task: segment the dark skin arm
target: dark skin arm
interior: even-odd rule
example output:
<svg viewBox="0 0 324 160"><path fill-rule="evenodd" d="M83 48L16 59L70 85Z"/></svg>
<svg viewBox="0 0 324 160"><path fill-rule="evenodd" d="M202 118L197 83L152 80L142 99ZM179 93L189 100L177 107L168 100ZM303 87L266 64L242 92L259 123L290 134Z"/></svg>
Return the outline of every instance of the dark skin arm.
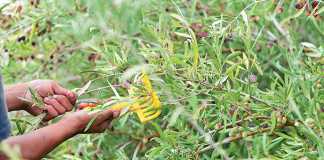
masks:
<svg viewBox="0 0 324 160"><path fill-rule="evenodd" d="M88 133L100 133L110 127L111 121L119 115L119 111L108 110L93 114L89 114L85 111L78 111L64 116L63 119L56 123L29 133L24 135L10 137L3 142L13 146L18 146L20 149L22 158L27 159L40 159L54 149L58 145L77 134L83 133L85 128L92 118L96 117L95 122L89 130ZM12 86L6 87L5 93L6 95L6 101L9 111L24 110L34 115L42 114L44 109L47 111L47 115L44 120L50 120L66 112L71 111L76 100L76 95L72 92L60 86L57 82L49 80L37 80L29 82L17 84ZM45 105L42 109L32 103L31 93L29 92L29 88L35 90L42 100Z"/></svg>
<svg viewBox="0 0 324 160"><path fill-rule="evenodd" d="M30 133L19 136L14 136L9 138L4 142L12 146L19 146L22 158L31 160L34 159L41 159L41 158L52 150L61 143L68 139L72 137L77 133L71 129L67 128L68 126L59 125L62 123L57 123L37 130ZM37 144L37 147L34 146Z"/></svg>
<svg viewBox="0 0 324 160"><path fill-rule="evenodd" d="M99 113L93 114L89 114L85 111L81 111L75 112L65 116L63 119L56 123L24 135L11 137L4 141L6 143L12 146L19 146L21 153L22 158L31 160L35 160L40 159L51 151L61 143L77 134L84 133L84 129L94 116L96 119L94 123L87 133L100 133L111 127L111 121L119 116L119 111L110 110L106 110ZM37 145L37 147L33 146Z"/></svg>
<svg viewBox="0 0 324 160"><path fill-rule="evenodd" d="M77 96L72 92L60 86L57 82L50 80L34 80L34 81L23 83L18 84L6 87L5 89L6 99L6 103L9 111L24 110L31 114L36 116L40 114L45 110L48 112L47 117L45 117L45 120L49 120L54 118L65 113L66 112L71 111L76 100ZM32 101L32 97L29 89L33 90L39 95L43 102L45 106L35 106Z"/></svg>

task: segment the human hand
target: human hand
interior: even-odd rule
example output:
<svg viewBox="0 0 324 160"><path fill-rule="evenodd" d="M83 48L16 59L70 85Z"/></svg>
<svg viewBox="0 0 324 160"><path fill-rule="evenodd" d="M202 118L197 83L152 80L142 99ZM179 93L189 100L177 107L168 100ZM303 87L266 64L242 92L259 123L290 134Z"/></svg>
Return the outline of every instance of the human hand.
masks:
<svg viewBox="0 0 324 160"><path fill-rule="evenodd" d="M94 113L89 113L85 110L81 110L76 112L70 113L63 117L61 121L62 125L66 125L71 126L71 127L77 134L82 133L101 133L105 131L106 129L110 129L112 128L111 124L112 120L118 117L121 111L117 110L112 110L108 109L110 110L105 110L100 112ZM92 123L90 128L86 131L84 131L93 118L95 118L94 122Z"/></svg>
<svg viewBox="0 0 324 160"><path fill-rule="evenodd" d="M55 118L56 116L64 114L64 113L72 110L77 98L76 94L66 89L59 85L56 81L50 80L36 80L26 83L25 91L26 90L25 94L22 98L28 101L24 103L23 111L24 110L35 116L44 113L44 109L47 113L45 120L49 120ZM33 89L40 97L42 100L45 106L38 106L34 103L32 101L32 95L30 91L29 92L29 88Z"/></svg>

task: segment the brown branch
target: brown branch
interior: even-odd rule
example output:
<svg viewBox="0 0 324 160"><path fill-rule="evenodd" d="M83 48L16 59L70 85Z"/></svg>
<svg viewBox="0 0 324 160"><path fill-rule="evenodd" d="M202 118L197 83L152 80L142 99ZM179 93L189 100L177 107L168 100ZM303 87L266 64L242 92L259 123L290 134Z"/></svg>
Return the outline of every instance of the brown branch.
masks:
<svg viewBox="0 0 324 160"><path fill-rule="evenodd" d="M240 92L238 93L242 96L247 96L253 100L259 102L259 103L263 103L265 105L269 107L274 108L278 107L277 105L273 105L266 101L257 97L251 95L244 92L238 91L235 90L222 88L223 91L232 92Z"/></svg>
<svg viewBox="0 0 324 160"><path fill-rule="evenodd" d="M243 52L246 50L243 48L222 48L222 52L225 53L231 52L235 52L240 51L238 52Z"/></svg>
<svg viewBox="0 0 324 160"><path fill-rule="evenodd" d="M239 93L244 96L248 96L253 100L258 102L261 103L265 104L265 105L273 108L274 106L263 100L254 96L252 96L246 93L242 92Z"/></svg>
<svg viewBox="0 0 324 160"><path fill-rule="evenodd" d="M142 143L142 145L144 145L148 142L154 138L159 137L160 137L160 134L157 132L155 132L149 135L145 136L141 138L142 137L137 137L129 133L121 131L114 131L109 133L112 135L118 135L118 136L122 135L126 136L131 139L129 142L126 143L128 143L135 142L133 141ZM123 146L125 144L121 144L123 145L120 145L117 147L116 148Z"/></svg>
<svg viewBox="0 0 324 160"><path fill-rule="evenodd" d="M216 145L218 146L242 139L246 137L253 136L262 133L268 132L272 130L271 126L266 128L262 128L256 131L246 132L246 134L241 133L236 136L226 138L220 142L217 142ZM275 129L279 129L284 128L288 126L294 126L294 122L292 121L287 121L287 123L282 124L278 125ZM214 148L214 147L210 145L198 151L198 153L202 153L210 150Z"/></svg>
<svg viewBox="0 0 324 160"><path fill-rule="evenodd" d="M143 137L143 141L146 141L147 142L154 138L159 137L160 137L160 134L158 132L154 132L153 134Z"/></svg>
<svg viewBox="0 0 324 160"><path fill-rule="evenodd" d="M231 128L233 127L241 124L245 121L247 121L253 119L262 120L266 119L270 119L270 117L264 116L259 116L255 117L249 116L251 117L247 117L243 119L239 120L234 123L230 124L224 126L224 125L216 127L217 128L213 131L212 132L212 133L223 129L226 128Z"/></svg>
<svg viewBox="0 0 324 160"><path fill-rule="evenodd" d="M288 48L291 50L293 45L293 42L290 35L288 30L284 29L284 27L279 23L275 17L276 16L273 16L272 15L271 20L275 27L279 32L286 40L287 41L289 46Z"/></svg>

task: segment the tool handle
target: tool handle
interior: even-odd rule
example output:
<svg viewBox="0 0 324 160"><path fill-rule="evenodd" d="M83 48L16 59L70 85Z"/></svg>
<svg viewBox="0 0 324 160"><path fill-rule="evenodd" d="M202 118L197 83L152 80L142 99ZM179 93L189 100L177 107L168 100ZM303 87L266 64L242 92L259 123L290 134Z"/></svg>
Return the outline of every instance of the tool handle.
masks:
<svg viewBox="0 0 324 160"><path fill-rule="evenodd" d="M130 103L126 102L120 102L122 103L118 103L112 106L111 109L116 110L120 110L126 107L130 106Z"/></svg>

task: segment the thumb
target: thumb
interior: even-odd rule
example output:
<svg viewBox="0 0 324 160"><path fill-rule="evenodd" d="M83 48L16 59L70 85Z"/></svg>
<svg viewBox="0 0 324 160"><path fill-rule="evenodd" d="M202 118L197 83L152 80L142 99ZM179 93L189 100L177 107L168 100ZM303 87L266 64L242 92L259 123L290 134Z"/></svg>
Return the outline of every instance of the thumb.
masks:
<svg viewBox="0 0 324 160"><path fill-rule="evenodd" d="M44 113L45 110L44 109L39 107L35 105L31 105L33 106L28 106L28 109L27 107L26 111L34 116L37 116L43 113Z"/></svg>

